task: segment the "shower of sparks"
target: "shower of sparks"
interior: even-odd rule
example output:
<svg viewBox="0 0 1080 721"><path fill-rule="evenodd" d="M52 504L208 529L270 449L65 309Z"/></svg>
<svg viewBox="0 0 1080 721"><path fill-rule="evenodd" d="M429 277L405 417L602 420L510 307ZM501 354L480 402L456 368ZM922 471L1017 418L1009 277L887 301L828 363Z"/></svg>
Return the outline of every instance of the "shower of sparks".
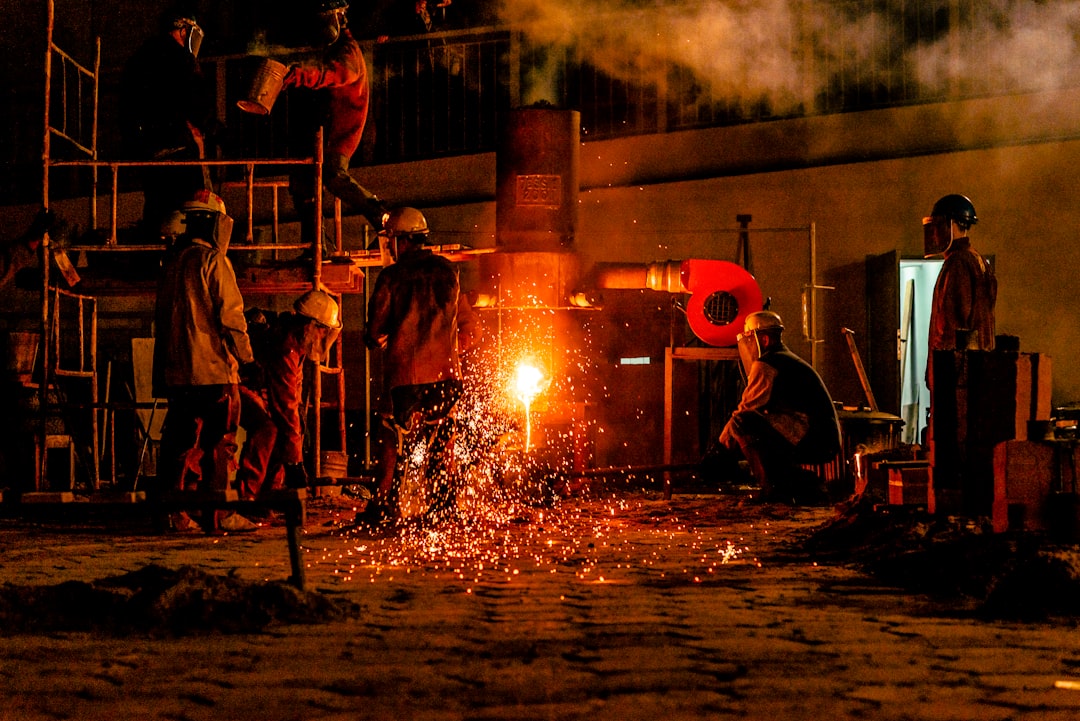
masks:
<svg viewBox="0 0 1080 721"><path fill-rule="evenodd" d="M439 578L470 594L488 584L514 582L540 574L578 583L605 585L638 581L701 583L722 566L736 564L760 565L743 539L719 539L696 530L692 523L650 506L647 500L592 496L587 488L570 500L562 500L561 493L574 478L574 457L584 439L604 431L576 410L593 400L586 392L598 355L591 350L587 315L571 319L541 307L512 316L499 316L497 340L462 356L464 393L456 408L456 431L452 452L456 470L457 514L447 521L424 518L424 497L436 480L418 474L402 487L402 499L410 499L405 518L389 528L376 531L351 525L356 509L344 516L323 548L306 548L307 564L313 571L331 569L334 583L400 581L413 574ZM421 451L411 460L419 468L426 463ZM524 424L520 404L526 405Z"/></svg>
<svg viewBox="0 0 1080 721"><path fill-rule="evenodd" d="M540 577L589 585L640 583L706 583L722 566L762 566L759 560L752 557L746 539L715 538L716 529L704 533L689 520L652 510L656 502L613 497L588 501L555 501L539 506L504 496L498 504L471 496L458 502L462 517L451 522L427 523L412 518L379 533L343 526L318 549L308 548L308 569L331 569L334 583L402 582L413 574L442 581L466 594L493 584L538 581Z"/></svg>

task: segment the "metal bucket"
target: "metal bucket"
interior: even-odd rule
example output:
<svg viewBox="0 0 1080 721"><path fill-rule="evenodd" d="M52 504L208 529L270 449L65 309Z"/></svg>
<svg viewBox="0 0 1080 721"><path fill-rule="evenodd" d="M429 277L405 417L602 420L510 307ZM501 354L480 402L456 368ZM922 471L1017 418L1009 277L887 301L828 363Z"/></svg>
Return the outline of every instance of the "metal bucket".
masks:
<svg viewBox="0 0 1080 721"><path fill-rule="evenodd" d="M263 58L252 76L250 87L245 98L237 101L238 107L243 111L259 115L265 115L269 114L283 86L284 78L287 72L287 66L281 62L268 58Z"/></svg>
<svg viewBox="0 0 1080 721"><path fill-rule="evenodd" d="M348 453L341 451L323 451L320 460L320 475L327 478L338 479L348 477Z"/></svg>

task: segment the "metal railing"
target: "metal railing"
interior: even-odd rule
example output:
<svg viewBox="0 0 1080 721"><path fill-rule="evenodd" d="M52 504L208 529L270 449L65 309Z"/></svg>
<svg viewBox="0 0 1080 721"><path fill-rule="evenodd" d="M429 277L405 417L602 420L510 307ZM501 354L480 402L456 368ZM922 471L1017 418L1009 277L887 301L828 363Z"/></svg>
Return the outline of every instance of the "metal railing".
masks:
<svg viewBox="0 0 1080 721"><path fill-rule="evenodd" d="M590 43L570 41L563 45L537 41L529 28L510 26L477 28L361 42L368 62L373 103L359 163L380 164L495 151L500 112L542 99L555 106L580 110L582 141L759 122L778 119L1045 90L1054 85L1076 86L1077 80L1063 73L1056 78L1049 67L1032 68L1011 38L1053 21L1053 3L1038 3L1025 18L999 16L1004 10L976 0L808 0L787 5L792 16L759 37L740 37L758 29L749 17L736 17L726 36L709 31L703 19L692 43L705 58L674 52L677 29L720 8L716 2L670 2L629 16L582 14L579 22L621 28L636 24L654 30L658 38L646 61L637 61L630 45L617 63L593 55ZM222 157L285 158L290 96L285 92L270 118L249 118L234 107L244 82L244 56L221 56L202 59L207 76L216 78L219 112L227 130L221 144ZM92 92L67 74L57 74L56 96ZM56 131L75 142L86 116L71 119ZM118 130L107 124L103 133L110 148ZM712 56L722 52L730 54L725 65ZM33 148L26 148L27 163L33 163ZM66 68L70 59L57 48ZM91 68L76 72L87 78Z"/></svg>

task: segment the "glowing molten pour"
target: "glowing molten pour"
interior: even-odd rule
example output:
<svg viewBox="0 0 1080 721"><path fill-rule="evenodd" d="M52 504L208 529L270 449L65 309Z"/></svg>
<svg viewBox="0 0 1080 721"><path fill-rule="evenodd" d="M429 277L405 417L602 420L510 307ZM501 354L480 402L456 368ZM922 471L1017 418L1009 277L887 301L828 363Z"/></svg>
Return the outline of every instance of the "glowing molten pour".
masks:
<svg viewBox="0 0 1080 721"><path fill-rule="evenodd" d="M544 377L541 369L524 362L518 365L513 380L513 389L515 397L519 399L525 407L526 425L526 436L525 451L529 450L531 443L531 429L530 408L533 400L544 388Z"/></svg>

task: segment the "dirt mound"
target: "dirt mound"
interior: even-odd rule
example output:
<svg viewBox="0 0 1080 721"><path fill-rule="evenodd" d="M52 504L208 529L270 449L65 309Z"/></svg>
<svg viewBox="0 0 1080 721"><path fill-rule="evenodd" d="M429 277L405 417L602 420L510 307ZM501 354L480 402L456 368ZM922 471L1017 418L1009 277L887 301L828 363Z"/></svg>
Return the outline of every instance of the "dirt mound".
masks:
<svg viewBox="0 0 1080 721"><path fill-rule="evenodd" d="M932 516L923 511L901 507L875 507L865 500L856 500L840 508L836 517L816 530L803 542L803 550L819 558L852 562L881 581L921 593L957 601L957 608L970 607L976 614L987 618L1017 620L1043 620L1053 617L1080 616L1080 548L1054 543L1039 533L992 533L985 522L954 516Z"/></svg>
<svg viewBox="0 0 1080 721"><path fill-rule="evenodd" d="M27 586L8 584L0 585L0 634L36 633L55 631L83 631L112 635L172 636L259 632L276 624L314 624L356 615L356 605L314 593L302 591L288 584L272 582L247 582L234 577L209 574L187 566L174 570L151 564L138 571L93 582L67 582L50 586Z"/></svg>

